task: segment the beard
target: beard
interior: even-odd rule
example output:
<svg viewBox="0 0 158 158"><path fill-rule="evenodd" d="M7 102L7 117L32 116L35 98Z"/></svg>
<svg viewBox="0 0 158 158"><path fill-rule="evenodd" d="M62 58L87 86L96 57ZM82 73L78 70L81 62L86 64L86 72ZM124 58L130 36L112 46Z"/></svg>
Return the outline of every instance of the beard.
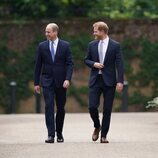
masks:
<svg viewBox="0 0 158 158"><path fill-rule="evenodd" d="M48 36L46 36L47 40L50 40L50 37Z"/></svg>
<svg viewBox="0 0 158 158"><path fill-rule="evenodd" d="M103 39L101 37L101 36L96 35L93 37L97 40Z"/></svg>

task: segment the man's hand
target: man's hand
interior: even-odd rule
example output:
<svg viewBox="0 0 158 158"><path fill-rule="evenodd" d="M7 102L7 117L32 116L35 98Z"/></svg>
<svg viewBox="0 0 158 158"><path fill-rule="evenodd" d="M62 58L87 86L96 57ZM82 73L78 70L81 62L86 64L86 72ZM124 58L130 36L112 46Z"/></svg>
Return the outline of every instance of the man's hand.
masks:
<svg viewBox="0 0 158 158"><path fill-rule="evenodd" d="M96 68L101 69L105 66L103 64L96 62L95 61L94 66Z"/></svg>
<svg viewBox="0 0 158 158"><path fill-rule="evenodd" d="M65 80L63 84L63 87L67 89L68 88L70 84L69 80Z"/></svg>
<svg viewBox="0 0 158 158"><path fill-rule="evenodd" d="M123 84L121 83L117 83L116 88L117 92L121 92L123 89Z"/></svg>
<svg viewBox="0 0 158 158"><path fill-rule="evenodd" d="M41 90L39 89L41 89L39 85L35 86L34 85L34 89L36 93L40 94Z"/></svg>

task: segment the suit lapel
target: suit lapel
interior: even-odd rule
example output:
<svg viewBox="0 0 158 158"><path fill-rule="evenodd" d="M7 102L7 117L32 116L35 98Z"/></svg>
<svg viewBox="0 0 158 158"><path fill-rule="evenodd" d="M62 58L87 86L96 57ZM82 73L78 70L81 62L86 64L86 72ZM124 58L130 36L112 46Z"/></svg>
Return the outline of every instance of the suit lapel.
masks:
<svg viewBox="0 0 158 158"><path fill-rule="evenodd" d="M97 61L99 62L99 55L98 48L99 40L97 40L94 45L94 52L96 52Z"/></svg>
<svg viewBox="0 0 158 158"><path fill-rule="evenodd" d="M60 39L59 39L56 51L54 59L55 60L57 55L59 54L61 48L61 44L62 44Z"/></svg>
<svg viewBox="0 0 158 158"><path fill-rule="evenodd" d="M48 52L49 60L50 58L51 62L53 62L52 59L52 58L49 46L49 40L47 40L46 43L46 52Z"/></svg>
<svg viewBox="0 0 158 158"><path fill-rule="evenodd" d="M50 52L49 45L49 40L47 40L46 43L46 48L48 52Z"/></svg>
<svg viewBox="0 0 158 158"><path fill-rule="evenodd" d="M112 48L112 44L110 38L109 41L106 53L104 60L104 64L106 62L108 55L109 55Z"/></svg>

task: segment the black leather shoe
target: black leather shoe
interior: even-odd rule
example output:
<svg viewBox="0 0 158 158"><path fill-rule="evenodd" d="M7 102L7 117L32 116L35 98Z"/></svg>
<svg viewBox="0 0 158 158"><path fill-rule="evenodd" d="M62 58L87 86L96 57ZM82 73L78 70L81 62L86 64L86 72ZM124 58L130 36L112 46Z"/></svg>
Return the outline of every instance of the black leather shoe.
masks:
<svg viewBox="0 0 158 158"><path fill-rule="evenodd" d="M55 137L49 136L47 140L45 140L45 143L54 143L54 138Z"/></svg>
<svg viewBox="0 0 158 158"><path fill-rule="evenodd" d="M57 142L59 143L63 143L64 141L63 135L61 134L59 135L57 135Z"/></svg>

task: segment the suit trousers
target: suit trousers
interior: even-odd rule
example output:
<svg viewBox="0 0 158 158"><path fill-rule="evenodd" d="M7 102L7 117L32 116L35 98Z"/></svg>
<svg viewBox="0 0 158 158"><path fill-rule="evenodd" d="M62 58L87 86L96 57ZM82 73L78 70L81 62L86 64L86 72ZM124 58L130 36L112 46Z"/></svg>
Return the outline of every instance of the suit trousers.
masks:
<svg viewBox="0 0 158 158"><path fill-rule="evenodd" d="M62 133L64 121L65 116L65 112L66 94L66 89L62 87L51 86L49 87L43 87L43 94L45 102L45 119L46 125L48 132L48 136L56 137L55 136L55 130L57 133L57 135L61 135ZM55 106L54 108L55 103L56 101L56 109L57 109L56 113L56 117L55 119L54 112Z"/></svg>
<svg viewBox="0 0 158 158"><path fill-rule="evenodd" d="M101 127L101 137L106 137L107 134L109 130L111 115L113 102L115 94L115 90L116 86L106 86L103 79L101 74L98 74L96 81L89 89L89 109L90 115L93 121L95 129ZM103 112L102 125L100 124L98 108L100 104L100 99L102 92L103 94Z"/></svg>

